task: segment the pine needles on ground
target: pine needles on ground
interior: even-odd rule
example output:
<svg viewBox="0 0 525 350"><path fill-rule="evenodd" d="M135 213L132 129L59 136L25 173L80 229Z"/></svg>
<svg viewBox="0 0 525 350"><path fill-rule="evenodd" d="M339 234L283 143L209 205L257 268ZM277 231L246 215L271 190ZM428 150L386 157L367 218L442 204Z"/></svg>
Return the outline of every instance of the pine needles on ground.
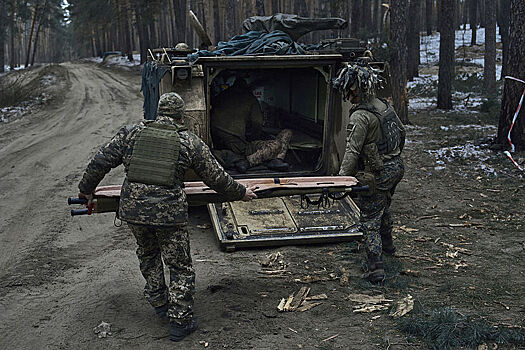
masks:
<svg viewBox="0 0 525 350"><path fill-rule="evenodd" d="M475 347L483 343L492 342L502 344L525 345L525 329L521 328L512 328L505 326L497 326L478 316L472 316L464 315L453 309L444 307L433 311L429 313L422 311L409 317L400 319L397 327L403 332L411 336L415 336L422 340L432 349L446 350L461 347Z"/></svg>

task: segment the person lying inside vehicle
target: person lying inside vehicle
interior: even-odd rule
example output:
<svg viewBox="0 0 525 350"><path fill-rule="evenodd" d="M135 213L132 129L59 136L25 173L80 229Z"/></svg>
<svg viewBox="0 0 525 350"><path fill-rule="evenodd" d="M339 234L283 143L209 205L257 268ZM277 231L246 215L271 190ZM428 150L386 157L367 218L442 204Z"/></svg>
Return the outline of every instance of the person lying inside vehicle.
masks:
<svg viewBox="0 0 525 350"><path fill-rule="evenodd" d="M251 92L245 80L241 78L237 78L233 86L218 95L212 109L211 124L211 130L214 143L214 148L219 156L226 163L226 167L233 164L236 169L243 174L248 169L264 163L268 169L276 171L288 171L289 165L284 161L292 135L292 131L288 129L281 130L273 139L265 140L265 135L263 131L263 116L258 102Z"/></svg>

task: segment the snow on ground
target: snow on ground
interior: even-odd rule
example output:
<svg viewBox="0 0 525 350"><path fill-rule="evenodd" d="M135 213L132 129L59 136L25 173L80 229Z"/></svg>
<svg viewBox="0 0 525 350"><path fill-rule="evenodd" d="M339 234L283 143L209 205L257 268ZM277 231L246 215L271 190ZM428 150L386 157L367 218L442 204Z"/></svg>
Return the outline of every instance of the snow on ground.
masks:
<svg viewBox="0 0 525 350"><path fill-rule="evenodd" d="M436 32L429 36L421 36L420 46L421 52L421 64L430 65L438 64L439 60L439 51L440 33ZM467 25L466 29L456 30L455 35L455 46L456 50L462 46L469 46L471 42L472 32L469 25ZM478 28L476 32L476 43L480 45L485 43L485 28ZM499 29L497 28L496 42L501 42L501 37L498 33Z"/></svg>
<svg viewBox="0 0 525 350"><path fill-rule="evenodd" d="M437 150L427 150L427 152L436 158L436 163L435 170L442 170L446 168L446 166L454 162L465 160L474 160L474 169L480 171L496 176L498 175L495 169L491 166L487 164L487 161L494 156L494 152L488 149L477 146L470 142L465 143L467 144L448 147L444 147Z"/></svg>
<svg viewBox="0 0 525 350"><path fill-rule="evenodd" d="M421 36L420 46L421 54L420 77L416 77L413 81L408 82L407 86L410 98L409 105L409 109L413 111L418 111L431 109L435 107L437 103L438 70L439 58L439 47L440 33L436 32L429 36ZM456 30L455 37L456 59L456 70L459 75L455 78L465 80L473 76L481 81L483 80L484 54L482 45L485 40L485 28L479 28L476 32L478 46L470 47L472 32L467 24L466 29ZM454 108L450 113L459 112L469 112L478 113L479 106L483 103L484 99L479 92L467 91L455 91L452 96ZM501 75L501 67L502 56L501 49L497 49L496 76L497 80ZM501 36L497 34L496 41L501 43Z"/></svg>
<svg viewBox="0 0 525 350"><path fill-rule="evenodd" d="M133 54L133 61L128 61L127 56L117 55L111 55L104 59L100 57L92 57L81 59L84 61L92 62L98 64L108 67L117 67L129 70L135 67L140 66L140 54Z"/></svg>

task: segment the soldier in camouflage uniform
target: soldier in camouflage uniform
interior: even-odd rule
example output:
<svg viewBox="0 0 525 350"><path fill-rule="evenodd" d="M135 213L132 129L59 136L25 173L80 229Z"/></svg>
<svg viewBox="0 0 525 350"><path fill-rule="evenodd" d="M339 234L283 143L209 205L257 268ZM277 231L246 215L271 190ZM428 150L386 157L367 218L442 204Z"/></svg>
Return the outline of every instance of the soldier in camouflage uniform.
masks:
<svg viewBox="0 0 525 350"><path fill-rule="evenodd" d="M391 199L397 185L404 175L404 165L400 155L404 145L405 129L392 107L384 100L378 99L374 93L381 83L381 79L371 67L365 64L351 64L340 72L334 82L334 87L342 91L344 99L349 99L353 105L347 130L347 140L344 158L341 164L339 175L350 176L355 176L362 182L367 178L372 180L370 184L375 190L360 197L361 223L368 260L369 270L364 277L370 281L375 283L383 280L385 276L381 253L392 254L396 251L392 241L392 229L393 223L390 211Z"/></svg>
<svg viewBox="0 0 525 350"><path fill-rule="evenodd" d="M258 102L249 89L244 79L238 77L233 86L220 94L213 106L211 121L212 134L214 142L214 148L218 150L229 150L238 156L232 160L238 170L243 173L249 168L265 163L269 169L277 171L287 171L289 167L284 161L293 132L289 129L282 129L275 138L270 140L263 140L265 135L262 131L263 123L263 116Z"/></svg>
<svg viewBox="0 0 525 350"><path fill-rule="evenodd" d="M193 315L193 303L195 275L192 265L187 225L187 212L188 206L183 186L184 173L192 168L210 188L227 196L231 201L240 200L250 200L256 197L251 188L246 188L228 175L211 154L209 149L202 140L183 126L184 118L184 101L177 93L168 93L160 96L157 120L123 127L108 144L102 147L90 162L79 184L80 196L91 201L93 192L107 172L121 164L125 166L126 176L122 186L118 216L127 223L136 239L138 247L137 254L140 264L140 269L146 281L144 293L147 299L161 318L169 318L171 324L170 333L172 340L179 341L197 328L197 322ZM163 261L169 271L169 285L165 283Z"/></svg>

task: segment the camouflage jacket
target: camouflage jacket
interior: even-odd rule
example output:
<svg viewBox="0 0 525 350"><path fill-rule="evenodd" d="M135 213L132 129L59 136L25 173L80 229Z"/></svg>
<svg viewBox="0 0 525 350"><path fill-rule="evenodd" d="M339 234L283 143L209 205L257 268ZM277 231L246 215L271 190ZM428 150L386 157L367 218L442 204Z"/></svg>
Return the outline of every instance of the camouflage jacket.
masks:
<svg viewBox="0 0 525 350"><path fill-rule="evenodd" d="M169 226L187 222L187 204L186 195L181 186L169 187L129 182L126 177L123 182L120 199L119 216L122 220L136 224L143 224L161 226ZM246 190L244 186L236 182L219 164L203 141L190 131L179 131L181 145L176 176L178 183L182 183L186 171L191 169L210 187L216 191L226 195L230 201L243 199ZM146 126L143 122L135 125L122 127L109 143L101 148L88 165L78 187L81 193L91 194L103 178L112 169L123 163L127 174L136 134ZM175 120L161 115L156 121L160 123L175 124Z"/></svg>
<svg viewBox="0 0 525 350"><path fill-rule="evenodd" d="M340 168L339 175L348 176L353 176L360 170L365 170L376 174L382 169L384 160L390 159L400 154L401 150L397 148L385 155L380 155L377 148L376 142L381 139L381 130L378 118L374 113L361 109L352 110L347 130L347 135L345 153ZM380 100L374 97L370 103L379 111L383 111L388 107Z"/></svg>

